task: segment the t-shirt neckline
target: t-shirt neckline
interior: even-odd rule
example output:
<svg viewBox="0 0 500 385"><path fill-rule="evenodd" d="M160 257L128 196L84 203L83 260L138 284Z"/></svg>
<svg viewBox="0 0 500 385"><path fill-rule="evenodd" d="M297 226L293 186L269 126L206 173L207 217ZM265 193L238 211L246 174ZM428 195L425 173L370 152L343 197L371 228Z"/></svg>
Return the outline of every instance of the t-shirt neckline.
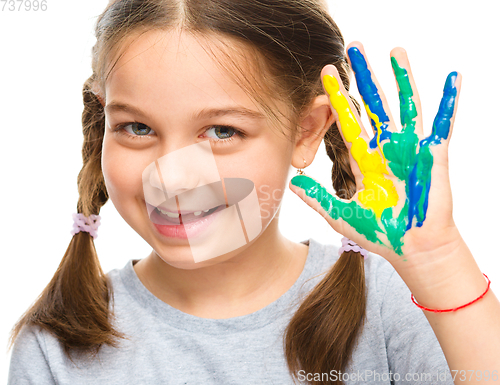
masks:
<svg viewBox="0 0 500 385"><path fill-rule="evenodd" d="M236 332L261 328L283 316L283 310L297 295L298 291L307 278L312 276L314 263L311 255L317 256L321 245L312 239L300 242L309 245L307 257L303 270L293 285L280 297L266 306L252 313L240 316L222 319L203 318L186 313L164 302L152 294L143 284L138 277L133 267L134 260L129 260L125 266L119 270L120 282L126 289L128 293L145 311L161 319L161 323L179 329L190 331L196 330L211 334Z"/></svg>

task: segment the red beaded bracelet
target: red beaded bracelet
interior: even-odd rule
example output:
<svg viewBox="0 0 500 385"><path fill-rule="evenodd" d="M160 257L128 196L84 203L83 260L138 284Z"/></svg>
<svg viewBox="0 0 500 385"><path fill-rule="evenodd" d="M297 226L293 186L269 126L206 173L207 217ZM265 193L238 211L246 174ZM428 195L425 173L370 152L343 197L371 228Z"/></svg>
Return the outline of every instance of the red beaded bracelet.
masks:
<svg viewBox="0 0 500 385"><path fill-rule="evenodd" d="M457 308L447 309L439 310L441 309L433 309L427 308L417 303L413 295L414 294L411 294L411 298L414 304L421 309L432 312L440 313L445 312L449 312L458 310L470 305L475 302L484 297L484 296L487 292L489 290L491 281L490 281L488 277L483 273L484 277L486 278L488 282L487 287L483 294L482 294L477 298L468 303L458 307Z"/></svg>

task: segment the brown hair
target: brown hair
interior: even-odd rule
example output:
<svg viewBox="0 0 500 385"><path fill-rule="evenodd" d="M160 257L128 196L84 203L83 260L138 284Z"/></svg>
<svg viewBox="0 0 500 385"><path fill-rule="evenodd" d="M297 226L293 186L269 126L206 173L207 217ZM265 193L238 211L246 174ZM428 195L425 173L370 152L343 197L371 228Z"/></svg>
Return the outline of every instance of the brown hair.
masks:
<svg viewBox="0 0 500 385"><path fill-rule="evenodd" d="M68 357L71 350L96 353L103 343L114 345L114 337L121 336L112 326L111 317L108 307L112 294L111 284L103 273L97 255L92 237L86 232L80 232L74 235L52 279L36 301L20 319L14 327L11 334L10 347L24 325L37 325L53 333L60 341ZM82 116L83 133L84 139L82 151L83 165L77 179L79 198L76 211L86 216L97 214L108 199L101 167L102 140L104 133L104 115L95 96L87 91L93 78L86 80L84 87L83 98L85 107Z"/></svg>
<svg viewBox="0 0 500 385"><path fill-rule="evenodd" d="M299 128L295 124L300 113L312 103L314 97L324 94L319 73L326 64L334 64L337 68L345 88L349 90L349 68L345 57L343 36L324 7L322 0L112 0L98 19L95 27L96 43L92 49L92 75L83 86L84 111L82 117L84 138L83 151L83 167L78 176L79 199L77 209L85 215L98 214L108 198L101 167L101 154L104 131L104 110L100 100L105 100L104 89L105 82L124 50L124 39L152 30L167 30L176 26L200 36L221 36L234 43L231 50L220 49L226 60L216 57L218 62L232 65L229 70L261 105L271 117L276 118L276 111L265 104L261 93L283 101L291 108L292 136ZM357 253L343 253L324 278L302 302L287 328L284 337L284 350L290 372L295 379L299 370L309 373L325 373L334 369L342 371L347 365L361 328L365 312L365 287L363 258ZM74 350L97 353L103 344L117 346L117 337L125 337L114 328L109 303L112 298L112 289L99 264L92 238L88 233L80 232L73 237L55 275L34 305L27 311L14 327L11 336L11 344L25 324L37 325L55 334L62 343L67 354ZM332 173L333 187L342 198L350 198L356 190L354 178L350 167L348 151L334 123L324 137L327 153L333 162ZM254 68L262 66L263 71L254 71L255 75L239 68L234 57L238 53L247 55ZM330 381L315 381L314 384L326 384ZM235 46L243 47L245 51L234 50ZM111 66L112 58L117 58Z"/></svg>

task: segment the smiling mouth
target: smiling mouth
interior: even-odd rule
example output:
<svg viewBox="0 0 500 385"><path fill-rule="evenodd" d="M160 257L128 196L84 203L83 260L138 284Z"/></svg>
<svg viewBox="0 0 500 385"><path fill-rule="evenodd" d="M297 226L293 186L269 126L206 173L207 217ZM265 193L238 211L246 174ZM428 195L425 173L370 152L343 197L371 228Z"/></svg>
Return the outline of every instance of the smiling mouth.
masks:
<svg viewBox="0 0 500 385"><path fill-rule="evenodd" d="M155 212L162 218L166 221L172 223L173 225L177 224L178 225L196 221L200 219L208 216L212 214L220 208L226 205L220 205L211 209L202 211L197 211L189 213L183 214L168 212L161 209L157 207L155 208Z"/></svg>

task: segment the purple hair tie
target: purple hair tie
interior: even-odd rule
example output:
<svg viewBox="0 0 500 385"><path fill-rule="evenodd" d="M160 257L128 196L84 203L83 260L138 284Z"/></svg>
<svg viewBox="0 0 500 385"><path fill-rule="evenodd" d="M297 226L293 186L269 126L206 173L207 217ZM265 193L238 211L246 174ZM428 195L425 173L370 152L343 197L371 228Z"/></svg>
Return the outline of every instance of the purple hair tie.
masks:
<svg viewBox="0 0 500 385"><path fill-rule="evenodd" d="M360 253L365 259L368 255L368 251L355 243L355 242L345 237L343 237L341 241L342 241L342 246L339 250L339 256L344 252L348 251L352 251Z"/></svg>
<svg viewBox="0 0 500 385"><path fill-rule="evenodd" d="M73 228L70 233L74 236L74 235L81 231L88 232L95 240L97 237L97 230L100 224L101 216L92 214L89 218L85 216L81 213L73 213L73 219L74 221Z"/></svg>

